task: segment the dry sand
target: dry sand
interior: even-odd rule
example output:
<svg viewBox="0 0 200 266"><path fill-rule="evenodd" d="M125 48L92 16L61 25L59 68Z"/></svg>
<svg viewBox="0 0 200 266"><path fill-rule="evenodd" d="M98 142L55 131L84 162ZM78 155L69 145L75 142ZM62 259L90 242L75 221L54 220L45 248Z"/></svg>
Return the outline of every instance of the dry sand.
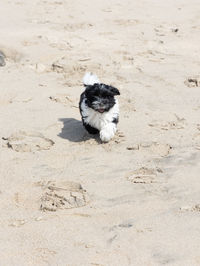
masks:
<svg viewBox="0 0 200 266"><path fill-rule="evenodd" d="M58 266L157 265L200 265L200 86L200 34L200 0L173 0L163 1L153 0L129 1L49 0L43 1L5 0L0 2L0 35L1 64L6 55L6 64L0 68L0 117L1 133L0 168L0 266L26 266L45 265ZM109 144L101 144L99 139L88 135L82 127L78 107L79 96L83 89L81 80L86 71L92 71L98 75L102 82L117 86L121 92L120 101L120 121L116 137Z"/></svg>

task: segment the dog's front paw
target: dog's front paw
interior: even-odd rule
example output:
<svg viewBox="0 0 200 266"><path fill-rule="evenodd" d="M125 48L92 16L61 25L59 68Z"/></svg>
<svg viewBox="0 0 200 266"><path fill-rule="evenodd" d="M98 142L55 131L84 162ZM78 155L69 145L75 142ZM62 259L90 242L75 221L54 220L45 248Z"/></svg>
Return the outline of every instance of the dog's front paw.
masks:
<svg viewBox="0 0 200 266"><path fill-rule="evenodd" d="M116 129L115 125L110 125L106 127L100 131L100 138L102 142L108 142L113 138L116 131Z"/></svg>
<svg viewBox="0 0 200 266"><path fill-rule="evenodd" d="M100 138L102 142L109 142L110 140L113 136L109 135L111 134L105 130L101 130L103 131L100 131Z"/></svg>

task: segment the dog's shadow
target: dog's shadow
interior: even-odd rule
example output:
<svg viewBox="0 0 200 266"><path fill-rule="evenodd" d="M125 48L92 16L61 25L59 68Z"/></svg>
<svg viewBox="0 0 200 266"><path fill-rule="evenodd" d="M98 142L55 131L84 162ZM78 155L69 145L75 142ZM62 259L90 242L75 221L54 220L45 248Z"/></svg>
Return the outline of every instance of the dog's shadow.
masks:
<svg viewBox="0 0 200 266"><path fill-rule="evenodd" d="M59 121L61 121L63 123L63 127L61 132L57 135L60 137L64 139L66 139L72 142L82 142L86 141L90 139L94 139L99 143L100 141L98 135L92 135L88 133L87 132L84 128L82 122L73 118L60 118Z"/></svg>

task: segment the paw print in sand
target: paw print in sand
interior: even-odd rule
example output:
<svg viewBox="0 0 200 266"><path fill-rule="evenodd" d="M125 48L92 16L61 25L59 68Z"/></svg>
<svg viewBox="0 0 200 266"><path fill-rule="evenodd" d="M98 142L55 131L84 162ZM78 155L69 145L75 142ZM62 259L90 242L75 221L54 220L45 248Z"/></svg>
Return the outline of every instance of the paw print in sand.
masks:
<svg viewBox="0 0 200 266"><path fill-rule="evenodd" d="M49 150L54 144L54 142L50 139L46 138L41 134L37 132L31 132L19 131L19 132L12 134L10 137L6 138L4 136L3 140L7 141L6 146L11 149L18 152L32 152L42 150Z"/></svg>
<svg viewBox="0 0 200 266"><path fill-rule="evenodd" d="M191 88L192 87L200 87L200 75L195 75L197 76L189 77L187 78L184 83L186 86Z"/></svg>
<svg viewBox="0 0 200 266"><path fill-rule="evenodd" d="M87 192L82 187L79 183L72 182L68 181L69 182L63 182L59 183L53 182L48 182L47 186L42 187L44 188L44 192L42 196L40 201L41 201L40 209L43 211L56 211L60 209L66 209L77 208L82 207L88 204L89 200L89 198Z"/></svg>
<svg viewBox="0 0 200 266"><path fill-rule="evenodd" d="M154 127L162 130L169 130L184 129L187 124L185 119L183 118L179 118L175 113L176 120L172 121L153 121L150 123L149 124L150 127Z"/></svg>
<svg viewBox="0 0 200 266"><path fill-rule="evenodd" d="M149 184L158 182L156 180L157 174L158 172L162 173L162 170L158 168L158 169L149 168L145 167L144 167L137 169L133 171L128 174L127 175L127 180L133 183L140 184Z"/></svg>

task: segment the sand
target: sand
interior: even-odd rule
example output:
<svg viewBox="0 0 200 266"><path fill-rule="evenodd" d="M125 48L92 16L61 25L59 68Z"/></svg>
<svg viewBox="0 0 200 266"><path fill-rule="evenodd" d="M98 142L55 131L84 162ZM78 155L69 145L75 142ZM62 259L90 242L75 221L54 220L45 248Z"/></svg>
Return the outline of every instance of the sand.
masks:
<svg viewBox="0 0 200 266"><path fill-rule="evenodd" d="M165 265L200 265L200 124L200 39L199 35L200 23L200 7L199 0L174 0L162 1L152 0L130 1L48 0L44 1L6 0L0 3L1 14L0 19L1 30L0 47L0 124L1 128L0 171L0 200L1 204L0 227L0 266L33 266L37 265L66 266L111 266L142 265L146 266ZM78 108L79 96L83 90L82 77L86 71L93 71L102 82L116 86L120 91L120 120L115 138L107 144L102 144L98 137L93 137L86 133L82 125Z"/></svg>

